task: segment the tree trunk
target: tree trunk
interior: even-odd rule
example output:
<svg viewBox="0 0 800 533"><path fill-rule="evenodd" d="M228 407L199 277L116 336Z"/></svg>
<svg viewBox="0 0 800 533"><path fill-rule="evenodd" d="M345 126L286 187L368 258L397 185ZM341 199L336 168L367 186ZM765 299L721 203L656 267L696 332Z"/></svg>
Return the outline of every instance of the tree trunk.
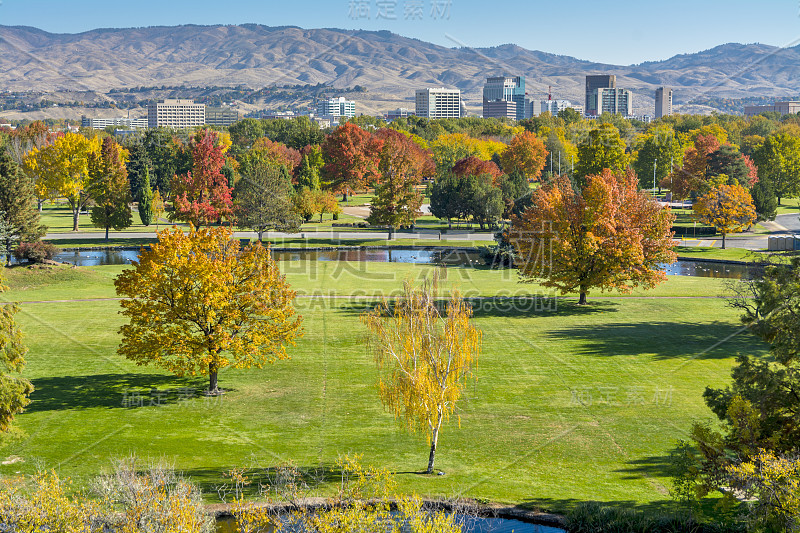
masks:
<svg viewBox="0 0 800 533"><path fill-rule="evenodd" d="M323 221L323 213L320 213L320 223L324 222Z"/></svg>
<svg viewBox="0 0 800 533"><path fill-rule="evenodd" d="M80 205L78 202L73 209L73 230L71 230L76 232L79 231L79 219L80 209Z"/></svg>
<svg viewBox="0 0 800 533"><path fill-rule="evenodd" d="M722 249L725 249L726 247L726 235L723 231L722 236Z"/></svg>
<svg viewBox="0 0 800 533"><path fill-rule="evenodd" d="M347 202L348 199L347 194L348 193L342 193L343 200L341 201L346 202Z"/></svg>
<svg viewBox="0 0 800 533"><path fill-rule="evenodd" d="M219 394L218 383L218 371L216 366L212 362L209 365L209 394L214 395Z"/></svg>
<svg viewBox="0 0 800 533"><path fill-rule="evenodd" d="M438 434L439 428L434 428L431 440L431 445L428 465L426 473L432 475L434 466L435 456L438 438Z"/></svg>
<svg viewBox="0 0 800 533"><path fill-rule="evenodd" d="M264 240L262 239L263 235L263 229L259 229L258 234L258 240L260 241Z"/></svg>
<svg viewBox="0 0 800 533"><path fill-rule="evenodd" d="M587 303L587 290L588 288L584 286L580 286L579 293L579 300L578 304L581 305L586 305Z"/></svg>
<svg viewBox="0 0 800 533"><path fill-rule="evenodd" d="M39 213L42 213L43 211L43 204L44 200L40 199L37 199Z"/></svg>
<svg viewBox="0 0 800 533"><path fill-rule="evenodd" d="M107 242L109 239L109 226L106 226L105 229L105 241Z"/></svg>

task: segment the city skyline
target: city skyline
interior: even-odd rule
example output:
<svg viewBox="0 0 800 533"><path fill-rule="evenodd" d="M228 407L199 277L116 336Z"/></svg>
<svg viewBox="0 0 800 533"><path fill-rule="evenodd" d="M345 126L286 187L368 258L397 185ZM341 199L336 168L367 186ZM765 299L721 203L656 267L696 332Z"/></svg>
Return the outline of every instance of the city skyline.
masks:
<svg viewBox="0 0 800 533"><path fill-rule="evenodd" d="M621 65L667 59L676 55L709 49L728 42L761 43L776 46L795 46L800 44L800 16L798 4L792 0L769 0L760 4L756 11L751 4L738 0L727 2L713 1L700 4L681 0L672 3L670 11L642 3L626 2L621 4L625 17L610 20L601 5L577 0L568 0L559 4L558 12L547 18L548 24L534 23L548 6L529 5L531 17L509 17L497 10L486 9L485 3L469 0L351 0L335 3L307 0L301 10L297 4L258 3L251 0L233 0L222 5L205 1L188 2L180 0L167 4L141 0L133 10L109 10L107 4L98 0L77 0L68 4L47 0L4 0L0 5L0 25L31 26L55 33L80 33L91 29L190 24L206 25L255 23L270 26L298 26L304 28L329 28L383 30L449 47L488 47L511 43L527 48L598 62Z"/></svg>

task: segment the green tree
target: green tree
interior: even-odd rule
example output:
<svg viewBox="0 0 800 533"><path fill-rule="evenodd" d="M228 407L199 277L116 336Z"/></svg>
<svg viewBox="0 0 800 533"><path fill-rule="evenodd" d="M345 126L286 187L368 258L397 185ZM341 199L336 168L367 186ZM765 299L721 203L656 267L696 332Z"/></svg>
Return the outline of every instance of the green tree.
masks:
<svg viewBox="0 0 800 533"><path fill-rule="evenodd" d="M259 241L263 239L263 232L271 228L282 231L294 232L299 228L300 222L293 208L291 198L293 191L291 180L285 167L273 165L263 159L257 159L242 168L242 178L237 184L234 190L234 198L237 226L241 228L248 228L257 232Z"/></svg>
<svg viewBox="0 0 800 533"><path fill-rule="evenodd" d="M640 180L640 186L644 189L653 188L653 172L655 168L656 185L660 184L669 176L673 169L681 167L683 163L683 150L680 142L676 137L674 130L670 126L660 125L651 129L636 145L637 157L632 165Z"/></svg>
<svg viewBox="0 0 800 533"><path fill-rule="evenodd" d="M19 376L25 365L24 356L28 350L22 339L22 333L14 317L19 311L18 304L1 304L0 309L0 431L4 432L8 430L15 416L20 413L30 402L29 397L34 389L29 381ZM0 271L0 293L8 289L3 283L2 271Z"/></svg>
<svg viewBox="0 0 800 533"><path fill-rule="evenodd" d="M752 187L751 192L752 197L757 216L759 221L770 220L774 220L777 215L778 200L773 188L769 182L765 182L759 181Z"/></svg>
<svg viewBox="0 0 800 533"><path fill-rule="evenodd" d="M578 111L573 108L565 108L558 112L557 116L564 121L566 125L568 125L582 121L583 119L581 115Z"/></svg>
<svg viewBox="0 0 800 533"><path fill-rule="evenodd" d="M130 188L125 167L124 158L126 154L112 138L106 137L103 141L100 153L94 152L90 155L88 166L88 176L86 188L87 193L95 204L90 213L92 223L97 227L105 229L105 239L109 240L109 229L113 228L118 231L129 227L132 223Z"/></svg>
<svg viewBox="0 0 800 533"><path fill-rule="evenodd" d="M297 173L297 183L298 187L306 187L312 190L318 190L320 187L319 170L314 166L311 163L308 155L303 155Z"/></svg>
<svg viewBox="0 0 800 533"><path fill-rule="evenodd" d="M768 136L762 145L753 152L753 160L758 167L758 175L761 181L766 181L773 187L780 206L781 198L792 197L800 193L800 138L786 133L779 133Z"/></svg>
<svg viewBox="0 0 800 533"><path fill-rule="evenodd" d="M150 184L149 170L145 166L144 173L144 177L142 181L138 198L138 210L141 223L148 228L153 222L153 198L154 194Z"/></svg>
<svg viewBox="0 0 800 533"><path fill-rule="evenodd" d="M629 163L629 157L626 153L626 145L620 136L619 130L613 124L603 124L593 129L578 144L578 160L575 166L575 178L581 184L585 182L587 176L601 173L605 168L615 172L624 171Z"/></svg>
<svg viewBox="0 0 800 533"><path fill-rule="evenodd" d="M37 201L32 182L22 171L12 157L4 147L0 147L0 217L6 229L0 242L8 255L14 243L22 241L35 242L46 233L46 226L41 224L37 207Z"/></svg>

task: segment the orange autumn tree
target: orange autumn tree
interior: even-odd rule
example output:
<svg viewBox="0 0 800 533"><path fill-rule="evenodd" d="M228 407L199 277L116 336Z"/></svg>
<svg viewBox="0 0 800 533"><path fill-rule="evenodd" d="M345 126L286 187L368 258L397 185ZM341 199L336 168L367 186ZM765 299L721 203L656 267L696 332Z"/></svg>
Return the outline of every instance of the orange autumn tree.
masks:
<svg viewBox="0 0 800 533"><path fill-rule="evenodd" d="M179 375L209 375L209 394L217 394L218 371L228 366L236 368L261 368L264 364L287 358L286 347L302 334L301 321L293 306L294 292L281 274L269 251L257 243L240 250L240 243L227 228L192 229L187 235L177 228L160 232L158 242L140 255L140 259L114 279L117 295L124 297L121 313L130 320L119 329L123 339L117 352L140 365L153 363Z"/></svg>
<svg viewBox="0 0 800 533"><path fill-rule="evenodd" d="M607 169L599 174L587 176L587 182L582 190L576 190L565 175L533 191L532 204L520 217L514 217L507 236L516 250L521 275L530 280L540 280L543 286L559 289L562 294L579 291L579 304L586 304L589 289L628 291L637 286L651 288L666 279L661 265L676 261L670 228L675 217L668 208L663 208L647 194L638 190L638 180L634 172L615 173Z"/></svg>
<svg viewBox="0 0 800 533"><path fill-rule="evenodd" d="M530 181L534 181L539 179L541 172L545 165L548 154L544 142L531 132L525 131L515 136L508 145L500 154L500 159L505 173L510 174L514 172L518 172L522 174Z"/></svg>
<svg viewBox="0 0 800 533"><path fill-rule="evenodd" d="M383 405L394 413L395 417L404 419L407 429L425 434L430 445L427 473L432 473L441 426L455 411L469 380L473 378L481 348L482 334L471 322L472 308L456 290L452 292L449 302L443 310L437 303L438 277L434 276L418 288L407 281L404 285L404 295L392 302L385 301L373 311L363 315L362 320L372 334L372 345L380 372L379 384L380 396Z"/></svg>
<svg viewBox="0 0 800 533"><path fill-rule="evenodd" d="M757 216L751 195L745 188L738 184L730 185L724 184L714 188L696 202L693 207L695 213L701 222L715 227L722 235L722 248L725 249L726 241L725 241L727 233L737 233L748 227L756 221Z"/></svg>

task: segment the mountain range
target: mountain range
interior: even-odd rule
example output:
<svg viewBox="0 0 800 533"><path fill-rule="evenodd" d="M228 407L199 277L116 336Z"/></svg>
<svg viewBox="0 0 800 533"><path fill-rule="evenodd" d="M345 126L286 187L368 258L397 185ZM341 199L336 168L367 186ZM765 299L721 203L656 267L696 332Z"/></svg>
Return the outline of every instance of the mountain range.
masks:
<svg viewBox="0 0 800 533"><path fill-rule="evenodd" d="M234 86L243 85L255 89L272 85L329 83L333 89L360 85L367 88L364 109L370 109L369 101L413 107L413 91L417 88L440 86L460 88L469 109L480 109L481 89L487 75L525 75L530 98L544 98L551 86L553 98L584 102L584 75L592 73L616 73L618 86L633 90L636 113L652 113L654 89L663 85L673 87L678 111L693 112L692 100L705 95L723 98L768 97L785 98L800 95L800 47L782 48L761 44L726 44L700 52L675 56L669 59L626 66L598 63L506 44L490 48L446 47L384 31L369 31L330 29L308 29L247 24L239 25L152 27L117 29L97 29L77 34L56 34L30 27L0 25L0 91L86 91L105 92L113 88L144 86Z"/></svg>

